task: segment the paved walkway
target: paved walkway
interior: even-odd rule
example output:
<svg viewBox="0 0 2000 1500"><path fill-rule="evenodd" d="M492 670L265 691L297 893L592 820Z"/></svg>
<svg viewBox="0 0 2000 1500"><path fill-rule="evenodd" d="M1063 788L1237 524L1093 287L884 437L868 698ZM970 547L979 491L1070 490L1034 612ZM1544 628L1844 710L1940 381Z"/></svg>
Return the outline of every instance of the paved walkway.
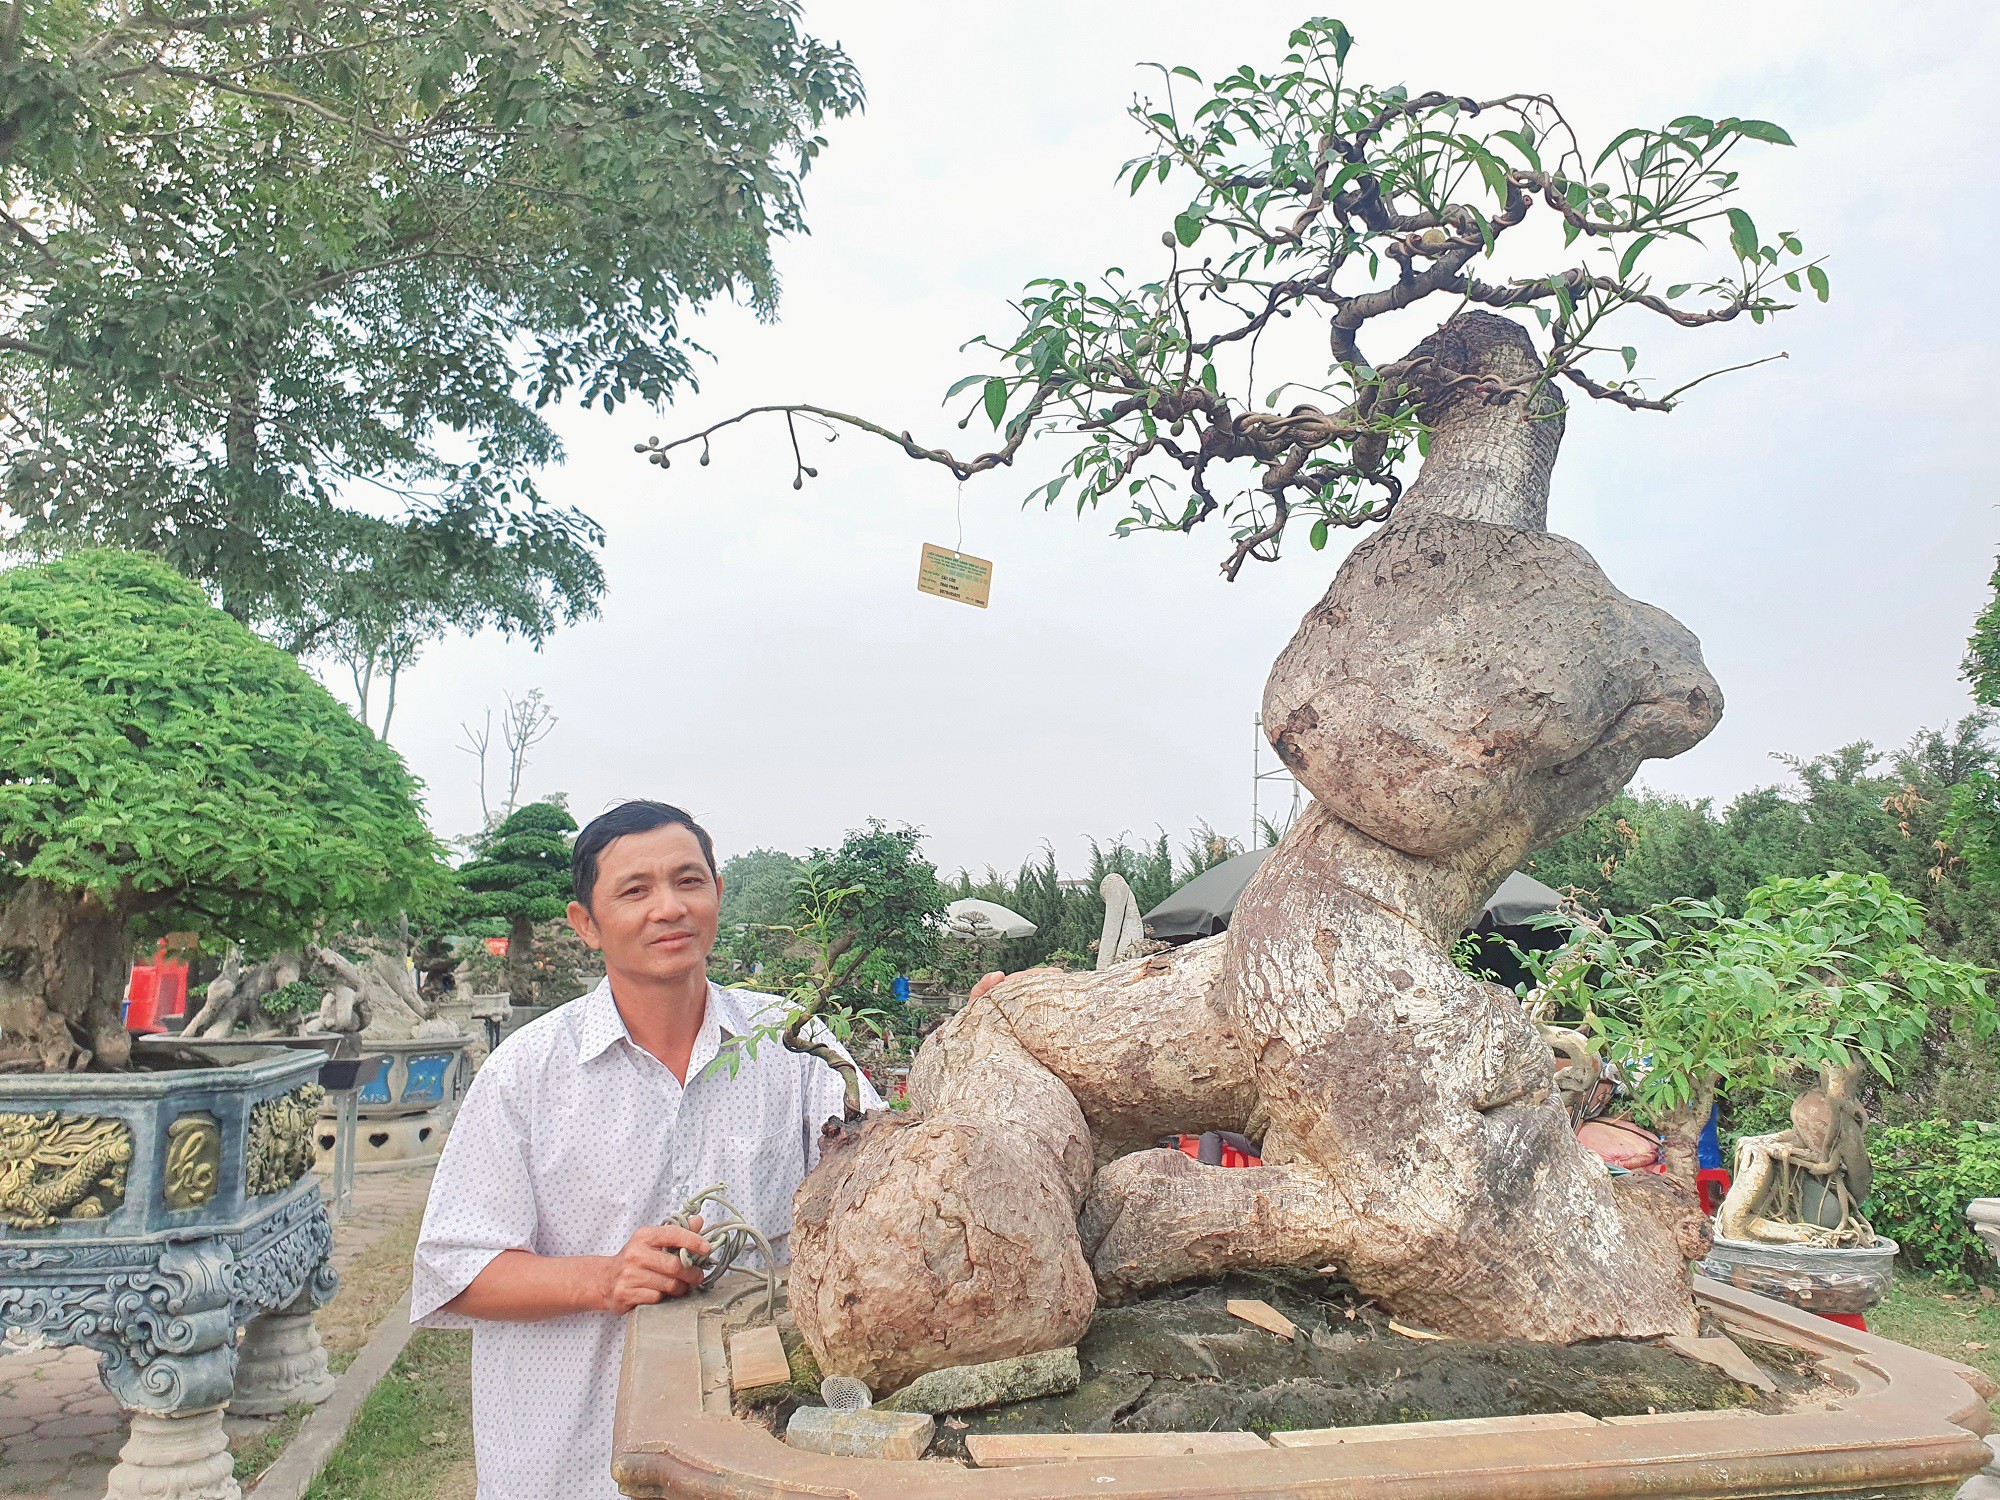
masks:
<svg viewBox="0 0 2000 1500"><path fill-rule="evenodd" d="M34 1496L39 1500L102 1500L109 1471L125 1438L121 1409L98 1379L96 1352L80 1348L20 1350L0 1342L0 1496ZM426 1201L432 1169L358 1173L349 1216L336 1227L333 1260L341 1270ZM270 1419L226 1418L232 1438L262 1429Z"/></svg>

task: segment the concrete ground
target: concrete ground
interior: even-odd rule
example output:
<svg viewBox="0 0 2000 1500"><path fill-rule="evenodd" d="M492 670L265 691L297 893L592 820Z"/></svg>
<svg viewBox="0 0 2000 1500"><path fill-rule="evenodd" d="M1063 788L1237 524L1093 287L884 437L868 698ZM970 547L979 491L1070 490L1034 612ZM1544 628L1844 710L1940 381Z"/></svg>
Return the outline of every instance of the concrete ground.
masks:
<svg viewBox="0 0 2000 1500"><path fill-rule="evenodd" d="M98 1354L83 1348L19 1349L0 1341L0 1496L33 1496L40 1500L101 1500L125 1433L121 1410L97 1377ZM429 1190L430 1166L357 1175L350 1214L335 1228L334 1264L343 1271L354 1259L423 1206ZM224 1418L232 1438L261 1431L283 1418Z"/></svg>

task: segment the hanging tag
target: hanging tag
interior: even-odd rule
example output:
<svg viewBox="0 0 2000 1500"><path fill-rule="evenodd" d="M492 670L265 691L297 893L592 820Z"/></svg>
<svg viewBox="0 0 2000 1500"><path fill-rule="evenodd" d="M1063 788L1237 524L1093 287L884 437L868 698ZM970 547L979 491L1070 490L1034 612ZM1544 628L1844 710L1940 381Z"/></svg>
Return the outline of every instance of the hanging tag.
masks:
<svg viewBox="0 0 2000 1500"><path fill-rule="evenodd" d="M926 543L922 549L917 585L920 591L982 608L987 608L993 566L990 561Z"/></svg>

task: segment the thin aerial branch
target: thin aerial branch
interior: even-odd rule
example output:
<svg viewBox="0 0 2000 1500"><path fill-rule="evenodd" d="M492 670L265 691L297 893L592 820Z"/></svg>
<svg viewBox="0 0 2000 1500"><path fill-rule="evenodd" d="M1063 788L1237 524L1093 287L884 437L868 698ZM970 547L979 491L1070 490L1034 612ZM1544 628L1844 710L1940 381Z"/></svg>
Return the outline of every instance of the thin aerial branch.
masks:
<svg viewBox="0 0 2000 1500"><path fill-rule="evenodd" d="M647 454L650 462L665 468L665 454L676 448L708 438L714 433L756 415L769 413L802 414L849 426L883 438L901 447L910 458L941 464L961 479L1012 463L1033 423L1057 388L1056 382L1043 382L1020 414L1011 422L1012 433L1003 447L970 459L961 459L947 450L926 448L916 442L907 430L899 433L855 415L805 403L777 404L753 407L692 434L662 444L656 438L635 447L635 451Z"/></svg>

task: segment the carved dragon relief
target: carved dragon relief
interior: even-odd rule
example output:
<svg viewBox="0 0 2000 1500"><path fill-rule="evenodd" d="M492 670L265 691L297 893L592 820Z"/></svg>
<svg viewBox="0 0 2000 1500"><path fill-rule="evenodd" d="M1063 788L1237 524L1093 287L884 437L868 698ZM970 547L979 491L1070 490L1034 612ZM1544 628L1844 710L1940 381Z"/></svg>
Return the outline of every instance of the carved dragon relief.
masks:
<svg viewBox="0 0 2000 1500"><path fill-rule="evenodd" d="M98 1219L122 1205L133 1148L131 1128L115 1118L68 1116L54 1112L0 1114L0 1221L17 1230L48 1228L65 1219Z"/></svg>

